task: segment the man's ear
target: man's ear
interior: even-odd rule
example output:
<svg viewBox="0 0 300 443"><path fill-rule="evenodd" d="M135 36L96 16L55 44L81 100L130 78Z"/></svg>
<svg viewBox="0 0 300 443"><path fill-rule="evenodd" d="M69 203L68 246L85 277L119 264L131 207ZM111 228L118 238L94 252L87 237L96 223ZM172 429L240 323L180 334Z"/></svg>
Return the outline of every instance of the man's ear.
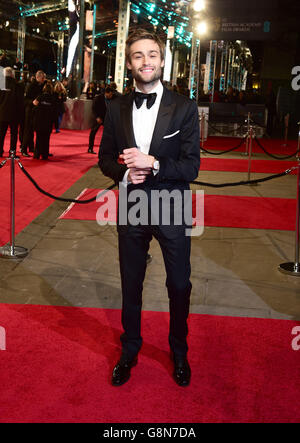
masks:
<svg viewBox="0 0 300 443"><path fill-rule="evenodd" d="M132 70L132 67L130 62L128 61L127 60L126 65L127 69Z"/></svg>
<svg viewBox="0 0 300 443"><path fill-rule="evenodd" d="M161 68L163 68L165 65L165 60L162 60L161 64Z"/></svg>

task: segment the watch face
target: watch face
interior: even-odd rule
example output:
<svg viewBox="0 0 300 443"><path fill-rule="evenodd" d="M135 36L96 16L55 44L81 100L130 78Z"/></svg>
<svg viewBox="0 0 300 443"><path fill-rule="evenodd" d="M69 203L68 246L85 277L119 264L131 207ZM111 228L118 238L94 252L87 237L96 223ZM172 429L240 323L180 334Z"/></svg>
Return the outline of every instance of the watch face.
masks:
<svg viewBox="0 0 300 443"><path fill-rule="evenodd" d="M155 161L153 165L154 167L154 169L158 169L159 167L159 162L157 161Z"/></svg>

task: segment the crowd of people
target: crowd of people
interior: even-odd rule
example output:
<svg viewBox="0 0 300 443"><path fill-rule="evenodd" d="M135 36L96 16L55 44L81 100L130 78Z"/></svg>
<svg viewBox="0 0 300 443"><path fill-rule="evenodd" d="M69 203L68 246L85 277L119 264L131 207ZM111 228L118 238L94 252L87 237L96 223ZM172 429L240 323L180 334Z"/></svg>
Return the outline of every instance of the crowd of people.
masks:
<svg viewBox="0 0 300 443"><path fill-rule="evenodd" d="M9 126L10 128L10 150L16 151L18 136L21 144L21 154L25 157L29 157L31 152L34 158L39 159L47 160L50 155L49 148L50 137L54 127L56 133L60 132L60 126L63 114L65 110L64 103L67 98L67 92L62 82L58 81L54 83L46 78L46 74L40 70L35 75L18 82L15 77L15 70L10 67L5 67L3 71L5 87L0 92L0 157L3 157L4 151L3 152L4 140Z"/></svg>
<svg viewBox="0 0 300 443"><path fill-rule="evenodd" d="M227 91L220 91L217 87L214 91L213 103L233 103L242 105L264 103L264 98L260 94L256 93L253 89L245 91L236 89L229 85ZM210 101L212 97L208 95L205 97L201 96L200 100L203 101L206 97Z"/></svg>
<svg viewBox="0 0 300 443"><path fill-rule="evenodd" d="M22 81L17 81L15 77L15 70L8 66L3 69L6 85L5 90L0 91L0 157L3 157L3 146L8 127L10 127L10 149L16 151L17 140L19 135L21 155L29 157L31 152L36 159L41 158L45 160L52 155L49 151L49 144L52 131L59 133L62 119L65 109L65 103L70 91L70 81L66 79L54 82L47 79L45 73L40 70L34 75L30 76L24 73ZM92 108L93 120L89 137L88 153L95 154L93 149L96 133L104 122L107 103L120 94L117 90L117 85L113 82L107 84L103 81L99 82L89 82L85 95L86 99L93 100ZM214 93L214 102L234 103L243 105L258 102L252 94L236 90L231 85L225 93L221 93L217 87ZM189 89L180 84L174 85L163 83L167 88L182 95L189 96ZM276 104L274 97L270 96L267 105L270 114ZM128 94L134 89L132 85L127 85L124 90L124 94ZM205 101L205 97L199 96L199 102Z"/></svg>

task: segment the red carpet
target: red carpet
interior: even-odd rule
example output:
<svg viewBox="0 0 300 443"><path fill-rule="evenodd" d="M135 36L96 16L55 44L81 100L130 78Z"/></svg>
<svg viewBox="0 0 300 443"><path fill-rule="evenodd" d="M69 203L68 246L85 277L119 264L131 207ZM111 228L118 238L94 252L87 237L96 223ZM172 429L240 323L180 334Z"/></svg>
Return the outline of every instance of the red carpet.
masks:
<svg viewBox="0 0 300 443"><path fill-rule="evenodd" d="M206 226L257 229L295 230L296 208L296 200L292 199L253 197L233 196L211 195L204 195L204 225ZM68 211L60 217L64 219L96 220L96 213L101 204L96 202L86 205L72 205ZM95 196L101 190L88 189L81 195L80 199L84 200ZM112 217L109 218L110 221L116 221L116 211L111 211Z"/></svg>
<svg viewBox="0 0 300 443"><path fill-rule="evenodd" d="M259 141L265 149L269 152L273 154L280 155L284 156L292 154L297 151L297 141L293 140L289 140L287 146L281 146L284 144L284 140L274 139L261 139L260 137ZM234 147L238 145L241 139L233 137L222 137L210 136L204 144L204 149L209 150L218 150L220 151L229 149ZM253 141L253 153L259 153L264 154L263 150L259 147L255 141ZM245 152L245 142L239 149L234 152Z"/></svg>
<svg viewBox="0 0 300 443"><path fill-rule="evenodd" d="M200 170L205 171L212 171L235 172L248 172L248 159L239 159L217 158L209 158L202 155L201 161ZM275 174L283 172L288 169L299 164L295 161L264 160L258 160L252 159L251 164L251 173L256 173ZM297 171L296 170L291 173L296 175Z"/></svg>
<svg viewBox="0 0 300 443"><path fill-rule="evenodd" d="M52 134L50 141L50 151L55 155L47 161L38 160L21 157L20 159L23 165L43 189L55 195L60 196L85 173L94 165L97 164L97 155L87 154L88 144L89 130L83 131L77 131L63 130L58 134ZM20 170L18 165L16 165L16 234L22 230L43 211L54 202L53 200L39 193ZM1 188L0 195L0 211L1 215L0 236L0 246L2 246L10 240L10 221L9 217L10 197L10 163L8 162L0 171ZM100 128L94 148L98 150L99 142L102 132ZM5 150L7 153L9 139L10 138L6 137Z"/></svg>
<svg viewBox="0 0 300 443"><path fill-rule="evenodd" d="M192 370L192 384L186 388L179 388L172 379L172 365L169 358L168 335L168 313L154 312L143 312L142 332L144 341L138 364L132 371L132 376L128 383L119 388L110 386L111 371L119 355L120 311L84 308L0 304L0 324L6 331L6 350L0 350L1 366L0 422L133 422L137 423L238 422L300 422L299 400L300 392L299 353L292 348L292 329L300 323L295 321L213 316L191 314L189 321L189 358Z"/></svg>

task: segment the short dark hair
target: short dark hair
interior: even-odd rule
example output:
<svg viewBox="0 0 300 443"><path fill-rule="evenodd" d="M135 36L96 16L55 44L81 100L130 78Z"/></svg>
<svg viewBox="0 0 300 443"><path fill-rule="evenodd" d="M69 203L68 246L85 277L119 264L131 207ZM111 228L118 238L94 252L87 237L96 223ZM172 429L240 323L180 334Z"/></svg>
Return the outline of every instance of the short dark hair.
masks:
<svg viewBox="0 0 300 443"><path fill-rule="evenodd" d="M114 88L113 90L110 86L107 86L105 89L105 93L110 93L114 92Z"/></svg>
<svg viewBox="0 0 300 443"><path fill-rule="evenodd" d="M149 39L147 40L152 40L156 43L158 44L160 52L161 60L164 60L164 54L165 46L161 39L160 40L159 36L150 31L143 29L139 28L132 32L128 37L126 41L125 55L126 61L126 62L130 62L130 49L132 44L140 40Z"/></svg>

